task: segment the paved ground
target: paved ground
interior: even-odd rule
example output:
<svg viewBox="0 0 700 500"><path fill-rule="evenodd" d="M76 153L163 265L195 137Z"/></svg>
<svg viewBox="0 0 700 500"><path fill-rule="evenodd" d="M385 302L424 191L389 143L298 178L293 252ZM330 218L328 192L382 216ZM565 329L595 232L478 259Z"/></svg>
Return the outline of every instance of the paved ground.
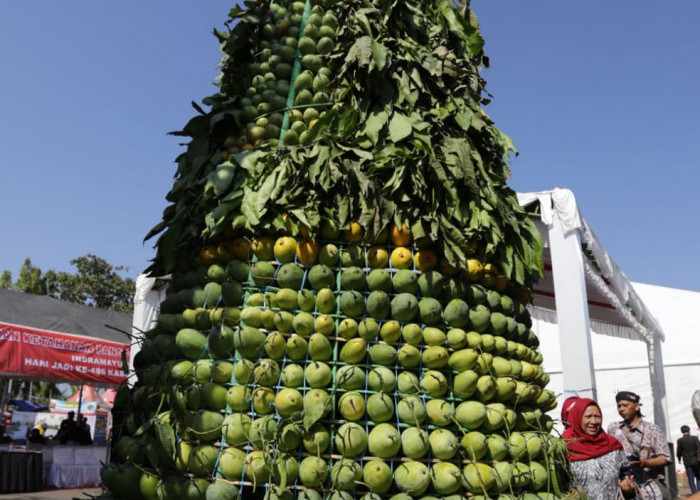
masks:
<svg viewBox="0 0 700 500"><path fill-rule="evenodd" d="M72 499L88 500L93 497L97 496L102 492L101 488L83 488L79 489L59 489L28 493L20 493L4 494L0 495L0 500L74 500Z"/></svg>
<svg viewBox="0 0 700 500"><path fill-rule="evenodd" d="M100 494L101 488L84 488L82 489L74 489L50 490L38 492L19 494L10 494L0 495L0 500L88 500ZM678 499L686 499L690 494L688 487L679 486L678 495Z"/></svg>

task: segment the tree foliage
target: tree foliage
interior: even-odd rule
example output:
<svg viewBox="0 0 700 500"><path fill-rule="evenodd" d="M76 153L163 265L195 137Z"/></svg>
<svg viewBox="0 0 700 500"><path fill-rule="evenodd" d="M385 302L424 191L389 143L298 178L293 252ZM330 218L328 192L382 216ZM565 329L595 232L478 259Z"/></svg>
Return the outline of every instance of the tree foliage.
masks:
<svg viewBox="0 0 700 500"><path fill-rule="evenodd" d="M47 295L68 302L127 313L133 312L133 296L135 285L134 281L130 278L121 275L127 268L109 264L106 260L92 254L88 254L69 261L71 265L76 267L77 272L73 273L50 270L44 272L38 267L33 265L28 257L20 270L18 279L13 284L11 273L5 269L0 276L0 287L38 295Z"/></svg>

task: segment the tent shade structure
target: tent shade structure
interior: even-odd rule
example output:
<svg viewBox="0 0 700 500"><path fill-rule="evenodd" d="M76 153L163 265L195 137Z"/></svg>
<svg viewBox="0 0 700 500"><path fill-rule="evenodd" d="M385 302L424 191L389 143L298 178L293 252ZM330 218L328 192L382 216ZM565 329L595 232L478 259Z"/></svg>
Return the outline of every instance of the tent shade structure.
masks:
<svg viewBox="0 0 700 500"><path fill-rule="evenodd" d="M644 343L646 347L649 375L653 400L653 420L669 435L666 391L661 344L665 339L664 331L647 306L642 300L625 274L614 261L580 213L573 193L568 188L518 194L519 202L530 211L543 237L544 248L543 261L546 274L534 286L532 303L529 308L533 321L558 325L561 371L563 390L562 400L573 394L597 399L591 331L602 335Z"/></svg>
<svg viewBox="0 0 700 500"><path fill-rule="evenodd" d="M117 386L127 378L123 370L124 359L128 361L130 348L128 335L131 331L132 319L130 315L61 301L50 297L28 294L0 289L0 376L14 376L46 380L89 383L106 386Z"/></svg>
<svg viewBox="0 0 700 500"><path fill-rule="evenodd" d="M47 411L50 407L46 405L39 405L33 402L28 400L23 400L13 399L8 402L17 407L18 411L27 412L38 412Z"/></svg>

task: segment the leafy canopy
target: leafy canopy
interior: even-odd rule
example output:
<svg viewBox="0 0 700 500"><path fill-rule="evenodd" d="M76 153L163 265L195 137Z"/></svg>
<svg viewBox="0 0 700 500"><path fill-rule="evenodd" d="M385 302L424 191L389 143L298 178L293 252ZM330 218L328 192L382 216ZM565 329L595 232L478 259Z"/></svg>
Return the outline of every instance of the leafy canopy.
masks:
<svg viewBox="0 0 700 500"><path fill-rule="evenodd" d="M47 295L68 302L127 313L133 312L133 296L135 288L135 283L131 278L123 277L120 273L126 270L123 266L113 266L103 259L92 254L88 254L69 261L71 265L77 268L77 273L59 272L51 270L44 272L38 267L34 266L29 258L25 259L19 273L19 278L13 284L10 271L5 270L0 277L0 287L38 295Z"/></svg>
<svg viewBox="0 0 700 500"><path fill-rule="evenodd" d="M342 230L355 220L364 227L366 241L370 241L391 223L408 222L415 238L429 238L452 264L462 266L472 245L477 244L482 260L498 264L513 282L529 286L542 274L541 243L538 231L506 183L510 175L508 163L516 151L511 139L498 129L482 108L490 100L479 72L488 64L478 23L467 2L452 3L448 0L347 0L338 5L340 25L337 43L325 62L332 71L332 105L311 130L311 145L286 149L267 143L250 152L222 153L224 138L245 127L240 104L251 77L250 68L261 39L260 28L269 8L268 2L249 3L230 12L231 33L218 33L225 54L219 92L203 101L212 109L195 116L178 135L191 138L187 151L178 157L176 175L161 222L145 238L157 236L157 255L149 271L160 276L175 270L178 263L189 262L207 239L235 230L246 235L282 228L285 213L316 235L323 220L336 221Z"/></svg>

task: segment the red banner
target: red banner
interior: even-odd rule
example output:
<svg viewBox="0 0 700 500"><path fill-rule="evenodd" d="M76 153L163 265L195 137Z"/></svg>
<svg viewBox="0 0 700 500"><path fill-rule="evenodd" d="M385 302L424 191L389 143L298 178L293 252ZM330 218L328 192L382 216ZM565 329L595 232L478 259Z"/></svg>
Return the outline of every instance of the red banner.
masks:
<svg viewBox="0 0 700 500"><path fill-rule="evenodd" d="M56 379L118 385L127 378L122 368L122 352L126 350L127 361L131 346L93 338L52 332L0 322L0 373L41 377L48 379Z"/></svg>

